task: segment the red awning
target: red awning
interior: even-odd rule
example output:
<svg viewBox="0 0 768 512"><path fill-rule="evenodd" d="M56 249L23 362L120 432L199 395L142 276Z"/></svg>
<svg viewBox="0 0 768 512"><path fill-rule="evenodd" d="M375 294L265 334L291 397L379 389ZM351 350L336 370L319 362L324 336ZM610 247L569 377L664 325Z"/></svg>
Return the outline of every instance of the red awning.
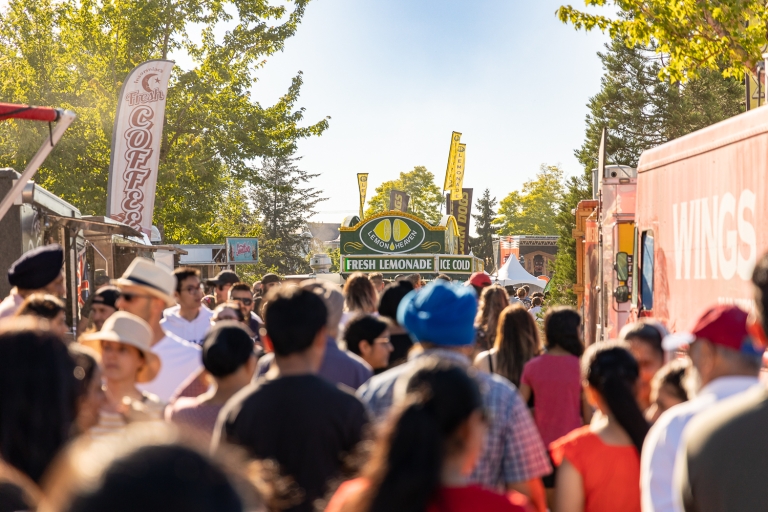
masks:
<svg viewBox="0 0 768 512"><path fill-rule="evenodd" d="M0 103L0 121L7 119L21 119L43 121L50 122L57 121L59 117L59 113L56 109L49 107L39 107L27 105L18 105L14 104Z"/></svg>

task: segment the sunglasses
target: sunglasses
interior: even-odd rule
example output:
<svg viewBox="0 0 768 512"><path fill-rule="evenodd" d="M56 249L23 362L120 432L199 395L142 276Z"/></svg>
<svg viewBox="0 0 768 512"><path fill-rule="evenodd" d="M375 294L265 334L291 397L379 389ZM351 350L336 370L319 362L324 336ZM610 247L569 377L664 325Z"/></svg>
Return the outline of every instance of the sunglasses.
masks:
<svg viewBox="0 0 768 512"><path fill-rule="evenodd" d="M230 299L238 302L241 302L243 305L248 306L252 304L253 303L253 299L249 298L234 298Z"/></svg>
<svg viewBox="0 0 768 512"><path fill-rule="evenodd" d="M151 295L145 295L139 294L122 292L120 296L122 298L128 302L132 301L136 298L144 298L151 299L155 297Z"/></svg>

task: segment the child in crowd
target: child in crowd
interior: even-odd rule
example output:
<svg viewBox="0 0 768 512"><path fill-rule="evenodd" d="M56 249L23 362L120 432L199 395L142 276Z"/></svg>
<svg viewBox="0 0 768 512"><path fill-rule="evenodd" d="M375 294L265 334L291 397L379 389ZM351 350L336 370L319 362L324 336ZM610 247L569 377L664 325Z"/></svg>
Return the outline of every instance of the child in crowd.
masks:
<svg viewBox="0 0 768 512"><path fill-rule="evenodd" d="M689 359L676 359L671 361L662 367L656 374L651 382L651 391L650 396L651 406L645 411L646 419L653 424L663 412L676 405L688 401L688 391L686 388L686 383L689 365L690 367Z"/></svg>

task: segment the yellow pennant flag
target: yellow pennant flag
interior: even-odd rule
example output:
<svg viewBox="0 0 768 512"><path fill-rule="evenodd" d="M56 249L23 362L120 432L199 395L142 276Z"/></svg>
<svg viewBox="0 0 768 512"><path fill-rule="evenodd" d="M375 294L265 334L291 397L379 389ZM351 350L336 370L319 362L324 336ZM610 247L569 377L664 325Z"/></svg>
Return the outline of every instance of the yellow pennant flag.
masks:
<svg viewBox="0 0 768 512"><path fill-rule="evenodd" d="M452 132L447 169L444 182L444 191L451 191L454 187L455 161L456 155L462 133L456 132Z"/></svg>
<svg viewBox="0 0 768 512"><path fill-rule="evenodd" d="M451 200L454 201L461 200L463 196L463 191L462 191L464 175L465 175L466 157L466 144L459 144L456 152L454 177L453 182L453 186L451 189Z"/></svg>
<svg viewBox="0 0 768 512"><path fill-rule="evenodd" d="M360 219L363 220L363 213L367 190L368 173L359 173L357 174L359 190L360 198Z"/></svg>

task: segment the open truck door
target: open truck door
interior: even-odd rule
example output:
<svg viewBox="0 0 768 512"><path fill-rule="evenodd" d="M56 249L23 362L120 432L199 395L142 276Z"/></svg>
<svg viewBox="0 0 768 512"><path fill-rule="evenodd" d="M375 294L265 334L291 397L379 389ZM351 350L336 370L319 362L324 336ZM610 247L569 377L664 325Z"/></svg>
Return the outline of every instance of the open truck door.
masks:
<svg viewBox="0 0 768 512"><path fill-rule="evenodd" d="M50 131L39 149L29 162L19 178L8 193L0 201L0 220L7 214L12 204L19 199L26 184L32 179L39 168L61 138L63 134L76 118L76 114L68 110L45 107L0 103L0 121L14 119L36 121L49 123Z"/></svg>

